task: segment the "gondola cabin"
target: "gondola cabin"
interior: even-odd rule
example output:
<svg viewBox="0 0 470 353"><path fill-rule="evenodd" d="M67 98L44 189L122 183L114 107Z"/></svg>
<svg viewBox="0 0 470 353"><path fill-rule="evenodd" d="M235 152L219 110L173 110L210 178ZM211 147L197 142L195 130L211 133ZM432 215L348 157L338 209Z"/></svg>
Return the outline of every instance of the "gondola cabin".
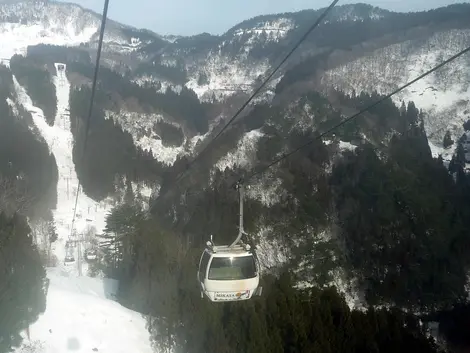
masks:
<svg viewBox="0 0 470 353"><path fill-rule="evenodd" d="M65 257L64 262L65 265L69 265L75 263L74 250L72 246L68 246L70 245L68 243L66 246L66 253Z"/></svg>
<svg viewBox="0 0 470 353"><path fill-rule="evenodd" d="M262 288L259 285L259 265L255 255L250 249L249 245L244 246L238 245L232 247L226 246L215 246L209 241L200 259L198 274L198 279L201 289L201 297L207 296L213 302L220 302L248 300L254 295L261 295Z"/></svg>
<svg viewBox="0 0 470 353"><path fill-rule="evenodd" d="M88 261L93 261L97 259L97 253L95 249L89 249L85 250L85 259Z"/></svg>

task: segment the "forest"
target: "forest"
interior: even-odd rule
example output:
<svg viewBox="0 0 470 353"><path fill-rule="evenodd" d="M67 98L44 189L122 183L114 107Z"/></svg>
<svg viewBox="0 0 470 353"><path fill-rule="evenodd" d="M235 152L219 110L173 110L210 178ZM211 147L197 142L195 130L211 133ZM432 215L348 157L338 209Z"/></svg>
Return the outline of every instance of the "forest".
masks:
<svg viewBox="0 0 470 353"><path fill-rule="evenodd" d="M174 189L171 181L186 167L183 158L162 175L161 197L154 199L150 216L128 195L126 203L115 208L108 218L103 244L116 245L107 249L101 266L105 273L120 280L119 299L122 304L147 315L149 330L157 347L185 352L231 351L392 352L411 347L418 352L437 352L440 348L426 335L418 314L438 312L466 302L466 274L470 265L467 254L470 249L470 181L464 170L465 161L459 152L447 167L441 158L432 158L423 124L423 115L412 102L397 108L389 99L357 120L281 162L271 173L269 180L280 179L283 191L280 202L268 206L255 197L247 198L245 205L245 228L251 236L250 242L257 244L275 239L290 250L290 260L263 274L263 296L244 303L214 305L200 298L195 275L201 251L211 233L219 244L235 237L238 218L237 194L230 188L234 181L250 171L240 167L215 172L209 184L210 169L218 159L232 149L246 130L261 129L264 133L254 153L257 167L264 166L283 148L290 150L317 136L341 118L338 110L319 94L312 92L301 97L295 106L258 106L237 123L199 162L197 168ZM356 291L363 294L364 310L351 310L346 303L346 299L333 284L338 273L342 273ZM359 108L377 100L377 94L352 97L337 93L340 104ZM302 108L307 105L314 110L312 127L306 130L300 125ZM339 140L352 141L358 145L354 150L339 150ZM265 240L256 235L267 225L270 229ZM361 133L367 136L367 142L357 140ZM309 282L311 287L301 288L299 282ZM250 184L269 182L251 179ZM330 233L327 239L319 237L326 232Z"/></svg>
<svg viewBox="0 0 470 353"><path fill-rule="evenodd" d="M203 134L208 131L207 110L210 106L206 103L201 103L195 93L191 90L183 86L179 94L169 88L163 93L157 92L154 87L139 86L138 84L130 81L131 76L122 76L118 73L110 69L104 67L100 69L100 87L104 95L118 95L123 100L133 98L137 100L141 109L146 113L155 112L163 112L172 117L175 121ZM76 72L90 79L93 77L93 66L73 61L68 63L68 72ZM108 98L106 103L110 104L110 99Z"/></svg>
<svg viewBox="0 0 470 353"><path fill-rule="evenodd" d="M15 203L11 204L15 209L24 211L30 217L34 218L46 216L51 208L55 206L57 196L55 191L58 175L56 163L54 156L49 154L48 146L44 140L38 137L37 131L29 129L34 125L30 114L18 105L13 108L7 103L7 98L14 98L14 87L12 73L6 67L0 66L0 79L2 83L0 90L0 176L1 180L15 180L15 196L11 196L10 199L24 200L20 206ZM13 110L17 111L17 117Z"/></svg>
<svg viewBox="0 0 470 353"><path fill-rule="evenodd" d="M438 352L441 348L427 334L418 314L447 310L466 301L466 275L469 265L470 181L464 170L463 138L457 141L457 153L448 166L441 159L432 157L424 129L422 114L412 102L397 107L389 99L358 119L336 130L334 135L317 140L268 172L249 182L264 188L275 180L279 180L278 201L268 205L256 196L247 197L245 227L254 245L275 240L291 253L290 260L262 273L263 296L247 302L216 305L200 298L195 275L200 253L209 234L215 234L218 243L230 241L237 232L238 212L237 194L231 187L234 181L269 164L283 149L291 150L315 137L341 120L340 107L361 108L380 98L377 94L350 96L335 92L335 105L319 93L309 91L292 104L258 105L236 123L198 163L193 172L175 189L172 182L187 167L188 158L179 158L171 168L156 162L150 152L135 147L132 137L104 115L111 103L104 88L100 85L84 160L80 159L83 148L85 123L90 88L84 86L71 92L72 131L75 139L74 158L85 191L96 199L104 198L114 191L116 175L126 176L126 200L108 215L106 231L102 234L103 258L97 269L120 281L119 303L145 314L154 346L163 351L175 349L179 352L236 351L305 352L393 352L410 347L417 352ZM30 232L22 216L11 211L15 206L3 207L0 222L4 247L14 246L29 256L25 276L34 276L30 297L18 297L19 305L30 305L31 309L17 320L0 349L6 352L20 341L15 335L44 310L47 283L40 255L27 236ZM17 191L24 181L11 182L20 172L35 182L30 187L52 188L57 171L46 145L29 132L27 124L15 119L10 106L4 102L2 122L10 134L24 134L24 139L38 155L36 160L21 165L19 156L10 164L6 156L15 156L14 143L7 142L1 174ZM251 129L261 131L262 135L251 153L252 167L237 165L232 169L213 171L214 164L235 147L242 136ZM137 203L130 180L160 184L162 197L153 200L150 214ZM339 272L363 297L364 310L350 309L346 297L333 283ZM169 141L180 142L180 135L172 124L155 124L155 132L172 135ZM3 70L3 97L10 97L13 85L11 74ZM17 243L8 246L12 227L18 230ZM340 149L340 141L352 142L356 147L350 150ZM309 110L314 118L305 130L305 109ZM16 258L7 258L4 263L14 269ZM260 229L268 229L265 240L259 237Z"/></svg>
<svg viewBox="0 0 470 353"><path fill-rule="evenodd" d="M151 151L136 147L130 134L125 131L111 119L106 119L104 109L109 101L104 92L99 89L96 98L96 104L92 116L93 122L88 133L87 147L84 152L84 146L87 117L91 92L91 88L81 87L80 89L72 90L70 100L71 122L71 129L75 142L73 149L73 158L77 168L77 172L86 193L95 200L99 201L115 193L116 176L121 177L126 177L133 181L157 182L162 172L163 165L154 159Z"/></svg>
<svg viewBox="0 0 470 353"><path fill-rule="evenodd" d="M14 55L10 61L10 67L13 74L21 85L25 87L34 105L40 108L44 113L46 121L51 127L53 125L57 110L56 93L56 88L52 81L52 76L46 65L42 60L38 60L34 57L24 57L20 55ZM49 70L55 70L51 66Z"/></svg>
<svg viewBox="0 0 470 353"><path fill-rule="evenodd" d="M28 225L25 217L19 214L9 215L3 211L5 204L0 204L0 313L0 352L10 352L12 347L18 346L22 340L19 333L28 328L30 323L34 322L45 311L48 282L45 270L38 251L30 236L31 230Z"/></svg>
<svg viewBox="0 0 470 353"><path fill-rule="evenodd" d="M186 70L159 64L160 57L122 75L107 68L101 68L92 122L84 151L86 125L91 89L86 85L72 87L70 99L71 126L74 139L73 159L85 193L97 201L113 194L120 185L126 188L125 200L108 215L106 231L101 235L102 259L89 275L103 271L106 275L119 280L118 302L145 315L154 348L164 352L394 352L401 351L438 352L443 349L428 334L421 318L446 313L467 304L467 274L470 267L470 178L465 173L464 137L452 140L449 132L444 139L444 146L458 145L451 163L432 157L424 128L423 113L411 102L397 106L389 99L365 114L320 139L316 137L342 120L345 109L361 109L380 98L377 93L348 95L332 90L326 96L313 91L299 93L288 90L296 83L329 66L332 50L352 51L354 45L391 32L399 14L382 21L332 22L319 31L309 44L323 48L318 54L287 70L276 88L277 100L271 104L258 104L238 119L176 187L173 181L187 169L190 157L179 157L171 168L155 160L151 151L137 148L131 136L112 117L131 105L137 113L161 113L179 126L158 121L152 131L164 137L163 146L179 146L185 139L185 132L202 135L209 131L214 104L200 102L194 92L184 87L178 93L132 82L133 74L151 74L182 85L188 78ZM0 258L0 283L12 284L0 289L0 312L9 314L0 318L0 353L7 352L21 341L18 334L44 311L47 281L40 253L32 243L26 218L54 205L57 167L44 142L29 130L31 116L6 102L14 88L10 71L0 67ZM262 270L263 296L244 302L215 305L201 298L196 279L197 266L205 242L214 234L217 243L229 242L237 233L238 199L232 183L255 172L263 172L246 182L252 188L246 200L244 225L252 245L274 244L290 255L284 260ZM59 59L68 64L68 71L90 80L94 74L89 55L83 50L67 50L54 46L28 47L28 57L13 56L10 68L38 106L43 107L49 124L55 115L55 90L46 62ZM397 32L444 19L458 12L457 22L465 23L469 8L450 7L444 10L402 17ZM235 148L247 132L256 131L261 135L249 152L248 162L236 160L231 169L219 170L216 164ZM206 34L174 41L175 52L182 47L194 56L218 43L219 38ZM131 184L131 180L158 186L159 193L151 202L150 212L137 202ZM275 58L289 44L257 46L250 51L251 58ZM313 139L310 145L265 171L273 160ZM242 36L220 49L225 54L238 52L246 38ZM363 308L350 309L348 294L358 294ZM300 13L301 24L294 32L303 31L311 19L311 13ZM150 52L168 44L157 40L144 49ZM208 83L208 73L199 75L199 84ZM25 120L15 119L13 109L18 109ZM32 283L27 291L19 291L23 282ZM449 323L446 333L456 333ZM463 127L470 131L470 120ZM196 49L192 39L202 46Z"/></svg>
<svg viewBox="0 0 470 353"><path fill-rule="evenodd" d="M0 66L0 149L0 314L0 353L9 352L21 343L22 339L19 333L29 327L45 309L48 284L43 259L36 246L33 242L32 231L28 224L28 220L33 221L37 219L50 217L50 210L56 203L57 166L53 156L49 154L48 147L45 141L38 138L37 132L31 129L32 123L31 115L18 105L10 106L6 100L14 98L14 87L12 73L5 66Z"/></svg>
<svg viewBox="0 0 470 353"><path fill-rule="evenodd" d="M114 232L124 239L119 247L121 256L117 258L118 267L107 273L121 279L120 302L135 310L140 310L148 315L148 327L153 336L155 347L161 351L175 349L179 352L237 352L241 350L251 352L371 352L393 352L410 347L417 352L437 352L438 348L426 335L417 318L399 309L390 310L369 308L366 312L350 310L345 301L334 288L317 288L301 290L294 288L295 282L287 268L277 275L265 275L262 281L264 296L245 302L216 305L200 299L194 276L200 250L187 245L173 234L161 232L155 220L142 220L139 210L131 207L120 207L109 219L109 232Z"/></svg>

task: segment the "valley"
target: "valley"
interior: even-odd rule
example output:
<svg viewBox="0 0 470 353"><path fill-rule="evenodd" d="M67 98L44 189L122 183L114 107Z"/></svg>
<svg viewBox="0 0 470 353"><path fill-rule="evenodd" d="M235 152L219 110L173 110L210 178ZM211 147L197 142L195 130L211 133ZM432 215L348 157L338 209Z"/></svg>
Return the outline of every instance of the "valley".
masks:
<svg viewBox="0 0 470 353"><path fill-rule="evenodd" d="M412 347L419 352L437 352L439 348L428 340L427 318L469 301L470 181L467 141L470 133L470 58L466 54L320 139L320 134L470 45L470 4L456 4L425 12L397 13L364 4L338 5L218 140L212 140L322 10L260 16L242 22L219 36L207 34L173 38L111 21L106 29L95 102L89 132L86 128L101 15L71 3L14 1L0 4L1 61L0 86L0 176L10 189L0 192L1 230L6 252L20 250L43 263L40 267L28 262L26 273L43 270L32 290L42 295L32 304L19 297L18 324L0 324L15 330L7 341L0 333L0 352L186 352L364 351L370 344L385 353L390 342L382 332L392 332L395 350ZM246 181L245 229L261 263L262 298L218 307L200 299L195 275L201 251L211 235L219 245L232 241L238 230L238 200L232 184L241 178ZM15 277L13 269L26 267L5 256L4 284ZM7 228L19 220L9 213L22 199L29 200L18 215L30 226ZM93 248L98 258L87 261L85 251ZM305 147L285 159L281 157L310 141ZM6 242L18 231L18 243ZM202 151L206 151L193 166L190 162Z"/></svg>

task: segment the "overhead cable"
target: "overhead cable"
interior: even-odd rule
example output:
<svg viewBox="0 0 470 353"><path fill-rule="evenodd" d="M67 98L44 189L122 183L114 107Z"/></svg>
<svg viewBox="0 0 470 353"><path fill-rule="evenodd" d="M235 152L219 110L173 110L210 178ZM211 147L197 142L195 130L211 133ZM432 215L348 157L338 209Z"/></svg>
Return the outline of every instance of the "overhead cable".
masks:
<svg viewBox="0 0 470 353"><path fill-rule="evenodd" d="M245 177L244 180L247 181L255 176L263 173L273 166L288 158L302 149L310 145L314 142L322 138L347 123L355 119L362 114L366 112L413 84L463 55L470 51L470 47L468 47L454 55L421 75L385 96L379 99L375 102L371 104L327 130L319 134L314 138L299 146L293 150L274 160L260 170L252 173Z"/></svg>
<svg viewBox="0 0 470 353"><path fill-rule="evenodd" d="M81 157L82 166L85 158L89 132L91 119L92 115L97 83L101 55L105 29L108 10L109 4L109 0L105 0L101 23L100 32L98 43L96 62L95 66L94 75L92 83L92 88L90 101L88 113L86 123L83 150ZM69 236L69 241L73 234L79 196L81 183L78 177L78 184L71 227L71 232Z"/></svg>
<svg viewBox="0 0 470 353"><path fill-rule="evenodd" d="M309 28L295 44L285 57L281 61L271 72L260 85L237 111L227 123L223 127L196 156L194 159L187 164L185 170L178 175L170 186L166 190L165 195L170 190L172 186L177 184L186 174L196 161L200 159L201 157L209 148L234 121L243 111L270 80L281 67L290 57L295 51L322 22L328 14L338 2L340 0L333 0L329 7L325 9L314 23Z"/></svg>

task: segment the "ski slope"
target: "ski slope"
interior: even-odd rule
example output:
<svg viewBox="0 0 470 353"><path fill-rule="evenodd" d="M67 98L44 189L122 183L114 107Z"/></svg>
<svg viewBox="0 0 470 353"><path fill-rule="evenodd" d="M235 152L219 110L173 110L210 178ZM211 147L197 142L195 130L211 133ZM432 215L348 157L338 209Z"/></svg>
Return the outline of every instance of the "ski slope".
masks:
<svg viewBox="0 0 470 353"><path fill-rule="evenodd" d="M91 230L100 233L105 226L105 216L112 206L110 200L99 203L94 201L81 192L78 199L75 227L75 235L71 236L71 223L73 216L78 180L72 156L73 138L70 128L69 106L70 84L66 76L66 65L55 62L56 72L54 79L57 95L57 113L53 127L46 123L42 110L34 106L25 89L13 77L18 103L31 113L34 125L46 141L56 160L59 175L57 187L57 205L53 213L54 222L57 229L58 239L53 250L58 259L58 268L48 268L49 287L46 311L29 329L29 337L25 332L23 344L16 352L53 353L100 351L98 352L121 353L137 352L142 353L153 352L145 324L145 319L139 314L123 307L113 299L116 283L110 279L94 278L79 276L78 263L64 264L65 242L70 239L78 239L85 233ZM87 266L83 260L82 274L87 274ZM75 259L79 258L78 247L74 247Z"/></svg>
<svg viewBox="0 0 470 353"><path fill-rule="evenodd" d="M113 293L117 283L111 280L103 280L87 277L77 277L60 268L51 268L47 271L50 284L47 299L47 305L46 312L30 327L29 334L30 340L25 333L23 344L15 353L65 353L69 352L82 353L89 353L94 351L102 353L153 353L145 325L145 320L137 313L123 307L115 301L108 299Z"/></svg>
<svg viewBox="0 0 470 353"><path fill-rule="evenodd" d="M42 110L34 106L26 91L14 77L14 83L19 103L23 105L31 114L35 125L48 144L50 152L54 155L58 167L57 204L56 208L53 212L54 220L59 238L55 246L56 250L55 254L59 260L63 260L65 255L65 241L69 238L73 240L90 231L101 233L106 224L105 216L112 209L112 200L107 200L100 202L96 202L80 192L78 200L74 232L72 232L71 223L73 216L76 195L78 187L78 179L72 157L73 136L70 130L69 102L70 86L65 73L66 65L55 63L57 74L54 78L57 95L57 114L52 128L46 123ZM59 70L58 65L62 65L63 69Z"/></svg>

